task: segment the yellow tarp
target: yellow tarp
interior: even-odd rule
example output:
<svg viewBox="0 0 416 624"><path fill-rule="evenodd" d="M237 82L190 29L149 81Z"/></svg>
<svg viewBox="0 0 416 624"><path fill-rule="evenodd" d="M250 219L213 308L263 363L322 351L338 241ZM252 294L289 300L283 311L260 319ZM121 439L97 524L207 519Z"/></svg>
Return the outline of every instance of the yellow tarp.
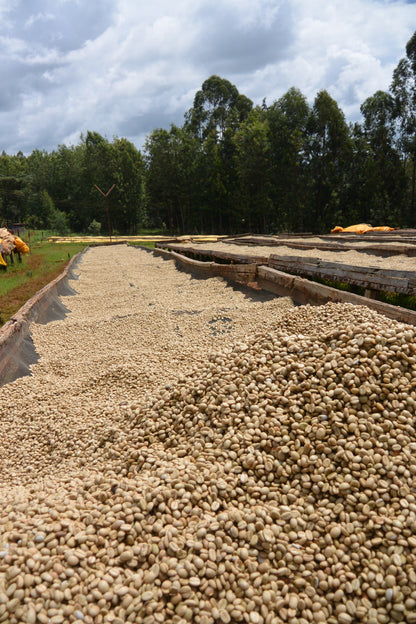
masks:
<svg viewBox="0 0 416 624"><path fill-rule="evenodd" d="M348 232L360 234L363 234L370 231L391 231L395 229L388 226L380 226L372 227L371 225L362 223L363 224L358 224L354 225L344 228L337 226L331 230L331 233L344 232Z"/></svg>
<svg viewBox="0 0 416 624"><path fill-rule="evenodd" d="M7 266L7 264L4 259L1 253L0 254L0 265L5 266ZM4 240L0 239L0 245L4 242L2 241Z"/></svg>
<svg viewBox="0 0 416 624"><path fill-rule="evenodd" d="M371 231L393 231L394 229L394 228L387 226L377 226L372 228L371 227Z"/></svg>
<svg viewBox="0 0 416 624"><path fill-rule="evenodd" d="M17 235L14 240L15 246L18 252L24 254L29 253L29 248L25 242L21 240Z"/></svg>

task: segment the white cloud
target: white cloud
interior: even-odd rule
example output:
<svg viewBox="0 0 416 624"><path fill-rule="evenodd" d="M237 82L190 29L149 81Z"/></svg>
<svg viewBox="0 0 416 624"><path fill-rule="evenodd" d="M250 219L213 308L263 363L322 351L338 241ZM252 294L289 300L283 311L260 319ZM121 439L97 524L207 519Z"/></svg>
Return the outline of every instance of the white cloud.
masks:
<svg viewBox="0 0 416 624"><path fill-rule="evenodd" d="M27 29L31 28L36 22L47 21L53 21L54 17L52 13L43 13L41 12L30 16L24 25L24 28Z"/></svg>
<svg viewBox="0 0 416 624"><path fill-rule="evenodd" d="M416 20L416 4L402 1L342 0L225 0L213 7L212 0L154 0L146 4L135 0L59 0L43 0L42 13L26 0L0 0L0 150L30 152L34 147L52 149L64 142L75 142L81 131L94 130L110 138L114 135L125 136L140 146L152 129L182 122L185 111L192 105L194 95L206 78L215 73L233 82L239 90L259 105L265 97L270 105L292 86L298 87L312 103L318 90L327 89L350 119L358 119L361 102L378 89L388 89L394 67L402 56Z"/></svg>
<svg viewBox="0 0 416 624"><path fill-rule="evenodd" d="M352 0L347 4L339 0L324 4L321 0L293 0L291 4L295 26L293 33L294 43L290 50L290 56L276 63L264 66L246 81L248 96L258 100L255 94L263 92L269 103L281 96L289 86L297 86L312 102L318 90L327 89L337 101L349 119L355 120L360 118L359 108L364 99L379 89L389 89L393 69L404 52L405 45L412 32L409 25L415 22L410 16L416 17L416 6L406 5L402 2L384 3L374 1Z"/></svg>

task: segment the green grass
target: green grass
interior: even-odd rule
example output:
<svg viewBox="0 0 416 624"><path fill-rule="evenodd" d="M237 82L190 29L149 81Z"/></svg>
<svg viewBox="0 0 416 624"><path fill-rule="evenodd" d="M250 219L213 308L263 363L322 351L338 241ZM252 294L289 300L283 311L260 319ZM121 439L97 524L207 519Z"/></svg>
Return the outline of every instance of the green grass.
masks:
<svg viewBox="0 0 416 624"><path fill-rule="evenodd" d="M145 228L137 230L137 235L140 236L166 236L167 234L166 230L155 228L152 229L150 228L147 229Z"/></svg>
<svg viewBox="0 0 416 624"><path fill-rule="evenodd" d="M336 289L364 296L365 288L358 286L342 282L334 281L329 280L317 277L309 277L310 280Z"/></svg>
<svg viewBox="0 0 416 624"><path fill-rule="evenodd" d="M380 301L393 305L397 305L404 308L411 310L416 310L416 297L412 295L408 295L400 293L394 293L380 292Z"/></svg>
<svg viewBox="0 0 416 624"><path fill-rule="evenodd" d="M85 244L70 243L58 244L36 241L36 237L31 237L30 254L23 255L21 264L16 257L13 265L8 263L7 270L0 270L0 325L4 323L29 299L38 291L61 273L71 258L85 248ZM29 238L25 235L24 239L29 243Z"/></svg>
<svg viewBox="0 0 416 624"><path fill-rule="evenodd" d="M136 242L132 241L128 244L131 246L145 247L154 249L155 247L155 242L153 241Z"/></svg>
<svg viewBox="0 0 416 624"><path fill-rule="evenodd" d="M412 295L379 291L378 299L379 301L411 310L416 310L416 297ZM334 282L318 278L308 278L317 282L337 289L342 290L363 296L365 296L365 288L363 287L338 282Z"/></svg>

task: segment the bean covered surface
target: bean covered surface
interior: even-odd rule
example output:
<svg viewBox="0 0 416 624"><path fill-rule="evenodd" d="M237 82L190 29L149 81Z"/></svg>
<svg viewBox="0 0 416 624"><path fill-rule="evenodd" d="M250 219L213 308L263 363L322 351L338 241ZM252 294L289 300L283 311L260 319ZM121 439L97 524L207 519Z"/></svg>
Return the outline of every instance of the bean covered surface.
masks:
<svg viewBox="0 0 416 624"><path fill-rule="evenodd" d="M414 330L361 307L340 304L295 307L289 298L256 300L218 278L201 281L175 269L174 264L130 247L90 249L81 260L75 295L63 299L70 311L65 320L31 328L39 359L32 374L0 389L0 622L56 624L81 621L88 623L163 622L208 624L234 622L267 624L319 622L340 623L416 622L416 428L416 343Z"/></svg>

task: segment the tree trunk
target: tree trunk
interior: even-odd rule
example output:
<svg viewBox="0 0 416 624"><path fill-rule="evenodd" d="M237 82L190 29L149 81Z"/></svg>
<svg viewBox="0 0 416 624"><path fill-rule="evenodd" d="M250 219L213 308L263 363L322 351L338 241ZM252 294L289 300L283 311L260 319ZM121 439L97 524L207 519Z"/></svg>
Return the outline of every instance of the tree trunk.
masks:
<svg viewBox="0 0 416 624"><path fill-rule="evenodd" d="M416 225L415 204L415 193L416 171L416 158L413 158L412 178L411 193L411 214L414 219Z"/></svg>

